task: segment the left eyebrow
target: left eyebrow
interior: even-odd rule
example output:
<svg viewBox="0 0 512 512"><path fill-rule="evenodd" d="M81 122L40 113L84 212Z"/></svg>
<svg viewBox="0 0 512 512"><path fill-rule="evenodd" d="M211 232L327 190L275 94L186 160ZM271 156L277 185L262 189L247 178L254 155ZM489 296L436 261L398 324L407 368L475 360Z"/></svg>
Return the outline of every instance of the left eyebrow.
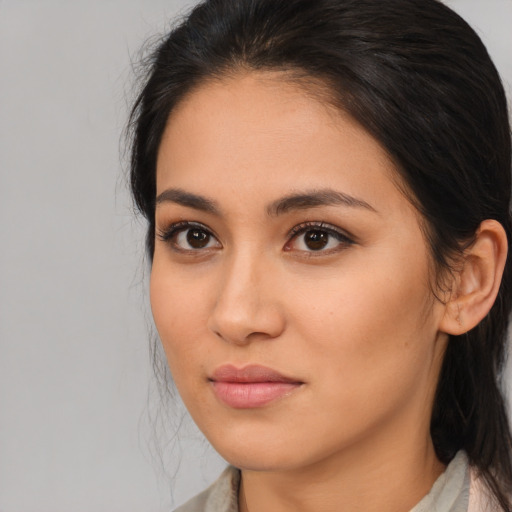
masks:
<svg viewBox="0 0 512 512"><path fill-rule="evenodd" d="M341 192L330 189L322 189L292 194L272 202L267 208L267 212L269 216L276 216L284 214L294 210L308 209L323 206L343 206L353 208L362 208L378 214L377 210L365 201Z"/></svg>
<svg viewBox="0 0 512 512"><path fill-rule="evenodd" d="M213 200L200 195L194 194L180 189L172 188L164 191L156 197L156 205L168 202L179 204L179 205L214 214L215 215L220 216L220 209L217 203Z"/></svg>

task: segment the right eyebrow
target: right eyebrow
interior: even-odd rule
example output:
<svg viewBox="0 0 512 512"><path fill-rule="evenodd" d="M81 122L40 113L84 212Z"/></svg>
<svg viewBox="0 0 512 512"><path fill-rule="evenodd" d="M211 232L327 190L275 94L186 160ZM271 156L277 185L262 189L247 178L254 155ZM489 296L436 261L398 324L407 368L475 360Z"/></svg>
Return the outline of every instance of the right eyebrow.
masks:
<svg viewBox="0 0 512 512"><path fill-rule="evenodd" d="M158 205L166 202L170 202L219 216L221 215L221 210L216 202L203 196L187 192L178 188L172 188L165 190L156 197L156 205Z"/></svg>
<svg viewBox="0 0 512 512"><path fill-rule="evenodd" d="M267 208L267 213L271 216L277 216L295 210L302 210L324 206L338 205L353 208L362 208L378 214L375 208L365 201L342 192L330 189L315 190L293 193L277 200L270 204Z"/></svg>

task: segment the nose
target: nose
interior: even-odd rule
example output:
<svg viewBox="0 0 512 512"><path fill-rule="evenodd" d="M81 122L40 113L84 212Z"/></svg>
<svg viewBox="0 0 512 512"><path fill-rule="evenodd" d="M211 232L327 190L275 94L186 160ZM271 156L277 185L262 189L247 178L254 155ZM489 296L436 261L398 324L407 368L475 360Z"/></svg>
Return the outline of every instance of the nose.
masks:
<svg viewBox="0 0 512 512"><path fill-rule="evenodd" d="M285 315L279 300L279 291L274 282L275 274L262 256L255 257L240 255L235 256L225 263L219 282L216 299L208 321L208 328L217 336L227 342L242 345L247 344L256 339L260 340L276 338L285 330Z"/></svg>

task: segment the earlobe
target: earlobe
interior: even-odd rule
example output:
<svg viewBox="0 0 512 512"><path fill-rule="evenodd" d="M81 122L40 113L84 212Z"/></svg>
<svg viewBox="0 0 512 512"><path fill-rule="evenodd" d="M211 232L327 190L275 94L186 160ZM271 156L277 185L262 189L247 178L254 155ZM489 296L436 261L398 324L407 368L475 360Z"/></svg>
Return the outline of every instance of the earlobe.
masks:
<svg viewBox="0 0 512 512"><path fill-rule="evenodd" d="M440 327L440 331L453 335L461 335L478 325L490 310L497 296L503 273L507 256L507 237L503 226L497 221L488 219L482 222L477 231L474 243L464 251L460 268L456 274L451 295L445 306L445 310Z"/></svg>

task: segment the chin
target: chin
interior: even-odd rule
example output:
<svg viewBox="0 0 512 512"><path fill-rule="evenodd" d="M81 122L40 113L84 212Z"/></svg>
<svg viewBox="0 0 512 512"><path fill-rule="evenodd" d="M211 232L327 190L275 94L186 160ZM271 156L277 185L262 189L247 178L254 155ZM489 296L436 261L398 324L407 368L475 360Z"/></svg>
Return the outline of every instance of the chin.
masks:
<svg viewBox="0 0 512 512"><path fill-rule="evenodd" d="M272 471L276 472L281 471L288 471L303 465L294 457L281 451L277 451L267 447L254 450L245 448L241 450L218 451L222 456L226 460L232 465L240 469L248 471Z"/></svg>
<svg viewBox="0 0 512 512"><path fill-rule="evenodd" d="M240 469L251 471L290 471L314 463L318 454L306 452L304 443L297 443L284 433L254 433L252 436L249 432L237 434L225 431L217 437L209 436L209 440L218 453L230 464ZM297 446L303 446L299 450Z"/></svg>

